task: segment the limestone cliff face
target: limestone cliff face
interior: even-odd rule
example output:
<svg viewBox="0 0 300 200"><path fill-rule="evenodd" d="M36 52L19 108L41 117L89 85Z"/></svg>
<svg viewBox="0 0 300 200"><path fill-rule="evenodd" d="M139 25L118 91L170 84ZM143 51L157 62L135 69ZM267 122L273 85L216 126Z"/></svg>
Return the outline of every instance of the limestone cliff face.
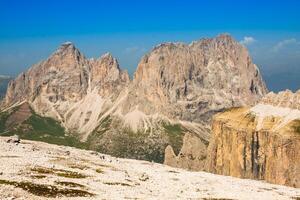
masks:
<svg viewBox="0 0 300 200"><path fill-rule="evenodd" d="M162 44L154 48L149 54L145 55L139 64L132 84L136 87L135 94L141 99L139 103L139 109L147 113L153 113L157 112L164 113L167 117L188 121L201 122L210 120L212 113L218 112L225 108L244 105L251 105L258 101L267 91L258 69L252 62L247 49L234 40L230 35L221 35L212 39L205 39L192 43L188 45L180 43L168 43Z"/></svg>
<svg viewBox="0 0 300 200"><path fill-rule="evenodd" d="M262 179L272 183L287 185L300 188L300 110L294 109L298 102L293 103L289 100L299 99L299 91L295 94L287 91L277 94L271 93L264 98L261 103L251 108L236 108L217 115L214 117L212 125L212 139L211 137L208 153L208 160L207 167L210 172L244 178ZM285 101L289 95L288 105ZM280 107L277 105L283 105L286 107Z"/></svg>

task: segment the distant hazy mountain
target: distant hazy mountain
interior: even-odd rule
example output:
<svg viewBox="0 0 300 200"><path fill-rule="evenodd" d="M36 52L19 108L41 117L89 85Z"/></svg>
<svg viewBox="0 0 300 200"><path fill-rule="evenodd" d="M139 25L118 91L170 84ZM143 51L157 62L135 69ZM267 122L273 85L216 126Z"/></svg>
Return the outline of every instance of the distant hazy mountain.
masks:
<svg viewBox="0 0 300 200"><path fill-rule="evenodd" d="M7 87L9 82L11 79L11 77L2 75L0 75L0 99L2 99L6 92Z"/></svg>
<svg viewBox="0 0 300 200"><path fill-rule="evenodd" d="M265 73L263 77L264 77L270 91L278 92L281 91L288 89L289 89L295 92L296 91L299 89L300 85L300 81L299 76L300 78L300 72L296 70L292 71L282 70L282 71L275 73L271 73L267 74Z"/></svg>

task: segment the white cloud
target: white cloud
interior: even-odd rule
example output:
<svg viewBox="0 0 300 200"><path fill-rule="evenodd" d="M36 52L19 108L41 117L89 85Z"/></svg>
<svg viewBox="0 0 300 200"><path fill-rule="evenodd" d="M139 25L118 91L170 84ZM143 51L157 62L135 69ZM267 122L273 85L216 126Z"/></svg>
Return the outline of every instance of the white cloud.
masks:
<svg viewBox="0 0 300 200"><path fill-rule="evenodd" d="M284 47L288 45L294 45L292 44L300 45L300 41L299 43L295 38L290 38L292 39L288 39L278 42L272 49L272 51L277 52Z"/></svg>
<svg viewBox="0 0 300 200"><path fill-rule="evenodd" d="M246 46L252 44L256 41L253 37L246 36L243 38L244 39L240 41L241 44Z"/></svg>

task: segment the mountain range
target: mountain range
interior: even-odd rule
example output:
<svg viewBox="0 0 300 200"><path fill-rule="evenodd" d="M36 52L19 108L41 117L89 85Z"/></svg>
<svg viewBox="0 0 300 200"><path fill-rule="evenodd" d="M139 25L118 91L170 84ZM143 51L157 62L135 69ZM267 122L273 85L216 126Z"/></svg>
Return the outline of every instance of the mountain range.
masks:
<svg viewBox="0 0 300 200"><path fill-rule="evenodd" d="M117 59L108 53L96 59L88 59L70 42L62 44L49 58L33 66L27 71L22 73L9 83L6 95L1 103L0 130L2 136L17 134L22 138L45 141L51 143L75 146L95 150L115 156L160 162L171 162L175 166L198 170L204 169L207 156L207 150L211 133L211 121L213 115L233 107L255 105L268 91L257 66L253 64L247 49L226 33L215 38L203 39L188 44L180 43L164 43L156 46L142 58L131 81L128 73L120 68ZM165 161L165 151L167 155L171 152L178 157L176 162L170 157Z"/></svg>

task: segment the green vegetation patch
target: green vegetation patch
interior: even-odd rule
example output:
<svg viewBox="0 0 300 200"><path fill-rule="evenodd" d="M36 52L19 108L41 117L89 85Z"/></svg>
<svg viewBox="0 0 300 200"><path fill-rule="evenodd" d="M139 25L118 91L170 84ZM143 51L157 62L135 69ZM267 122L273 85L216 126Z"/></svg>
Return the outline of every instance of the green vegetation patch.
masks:
<svg viewBox="0 0 300 200"><path fill-rule="evenodd" d="M32 175L31 178L36 179L42 179L47 177L44 175Z"/></svg>
<svg viewBox="0 0 300 200"><path fill-rule="evenodd" d="M6 131L6 127L5 124L10 114L8 113L10 112L4 112L0 113L0 133L5 132Z"/></svg>
<svg viewBox="0 0 300 200"><path fill-rule="evenodd" d="M95 171L98 173L104 173L103 169L99 168L98 167Z"/></svg>
<svg viewBox="0 0 300 200"><path fill-rule="evenodd" d="M59 197L63 196L68 197L90 197L95 195L93 194L83 190L74 189L70 189L64 188L62 189L55 186L49 185L30 183L32 182L20 182L4 180L0 180L0 185L11 185L24 190L32 194L37 196L41 196L51 198Z"/></svg>
<svg viewBox="0 0 300 200"><path fill-rule="evenodd" d="M175 174L180 173L174 170L170 170L166 172L173 173L177 173Z"/></svg>
<svg viewBox="0 0 300 200"><path fill-rule="evenodd" d="M120 182L104 182L104 184L109 185L114 185L123 186L132 187L132 185L126 183Z"/></svg>
<svg viewBox="0 0 300 200"><path fill-rule="evenodd" d="M135 131L128 127L120 127L119 129L115 129L111 130L104 135L100 142L95 148L98 151L103 153L112 155L116 157L130 158L135 159L140 159L158 162L163 162L163 157L164 147L159 143L162 143L160 136L151 136L149 130L145 131L144 129Z"/></svg>
<svg viewBox="0 0 300 200"><path fill-rule="evenodd" d="M51 174L67 178L75 178L79 179L82 178L86 178L87 176L83 174L76 172L65 170L59 169L55 169L40 167L34 167L36 168L32 168L31 171L42 174Z"/></svg>
<svg viewBox="0 0 300 200"><path fill-rule="evenodd" d="M229 107L231 108L226 108L222 111L225 112L232 112L237 111L241 108L243 107Z"/></svg>
<svg viewBox="0 0 300 200"><path fill-rule="evenodd" d="M292 127L294 127L294 131L300 135L300 120L295 120L294 122L294 126Z"/></svg>
<svg viewBox="0 0 300 200"><path fill-rule="evenodd" d="M249 122L254 123L256 118L255 114L254 114L250 112L246 114L245 118L249 120Z"/></svg>
<svg viewBox="0 0 300 200"><path fill-rule="evenodd" d="M167 134L169 142L173 149L175 154L178 155L182 147L183 143L184 131L185 131L183 127L179 124L172 124L163 122L162 125L164 129Z"/></svg>
<svg viewBox="0 0 300 200"><path fill-rule="evenodd" d="M69 164L68 166L73 169L77 169L82 170L89 169L89 167L85 165L81 164Z"/></svg>
<svg viewBox="0 0 300 200"><path fill-rule="evenodd" d="M69 187L76 188L85 188L85 186L77 183L64 181L55 181L56 184Z"/></svg>
<svg viewBox="0 0 300 200"><path fill-rule="evenodd" d="M111 117L109 115L100 121L99 126L95 128L95 129L88 137L87 142L86 142L88 146L93 146L95 142L102 138L104 133L110 129L112 121Z"/></svg>
<svg viewBox="0 0 300 200"><path fill-rule="evenodd" d="M0 136L6 136L19 135L21 139L26 139L30 140L41 141L53 144L76 147L79 148L86 148L86 144L82 142L76 137L72 135L67 135L65 130L60 123L53 119L48 117L43 117L38 115L32 111L33 114L25 121L21 124L19 124L9 129L5 128L5 123L10 114L6 112L0 114Z"/></svg>

